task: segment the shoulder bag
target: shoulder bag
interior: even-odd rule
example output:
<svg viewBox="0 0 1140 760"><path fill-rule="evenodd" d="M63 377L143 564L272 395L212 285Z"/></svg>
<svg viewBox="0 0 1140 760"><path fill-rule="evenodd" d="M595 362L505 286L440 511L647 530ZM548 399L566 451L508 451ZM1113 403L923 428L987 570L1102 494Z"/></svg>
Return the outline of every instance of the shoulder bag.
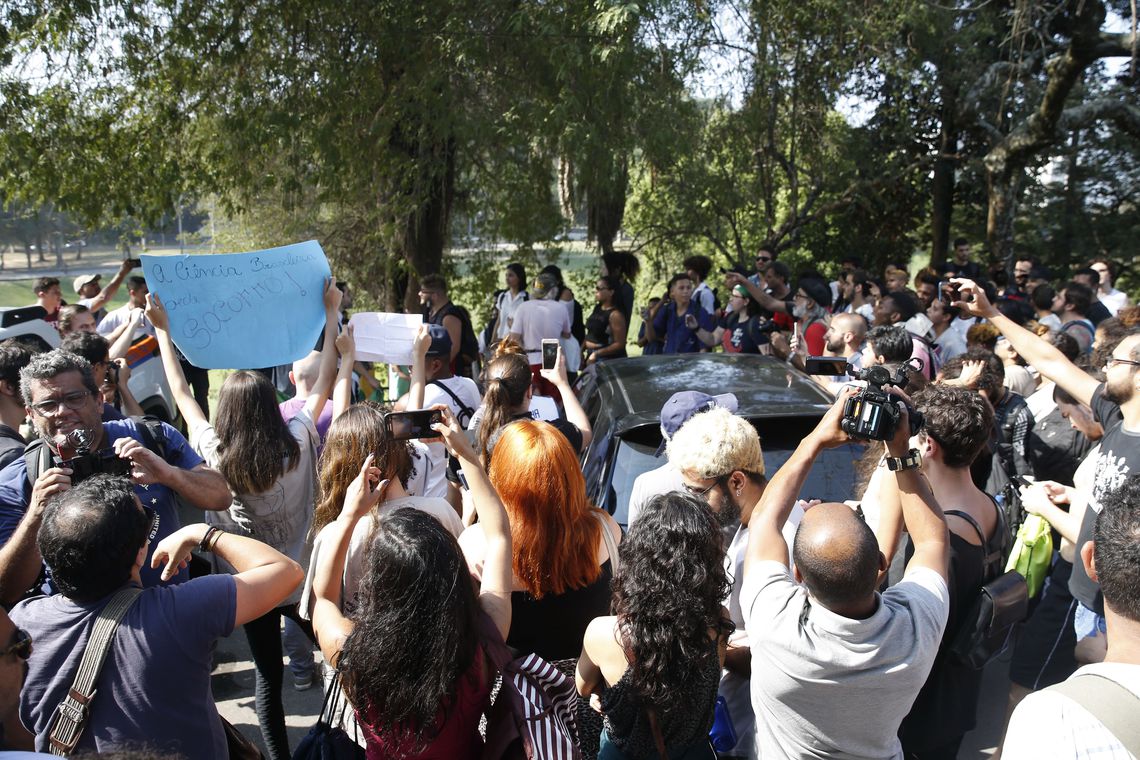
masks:
<svg viewBox="0 0 1140 760"><path fill-rule="evenodd" d="M1140 698L1133 692L1109 677L1093 673L1083 673L1048 688L1049 691L1058 692L1079 705L1101 722L1108 731L1135 757L1140 757L1140 723L1135 719L1140 712Z"/></svg>
<svg viewBox="0 0 1140 760"><path fill-rule="evenodd" d="M96 692L95 685L113 641L119 622L141 593L141 588L132 586L118 591L98 614L88 639L77 673L67 694L56 709L49 732L49 749L52 755L69 757L77 746L90 714L90 704Z"/></svg>

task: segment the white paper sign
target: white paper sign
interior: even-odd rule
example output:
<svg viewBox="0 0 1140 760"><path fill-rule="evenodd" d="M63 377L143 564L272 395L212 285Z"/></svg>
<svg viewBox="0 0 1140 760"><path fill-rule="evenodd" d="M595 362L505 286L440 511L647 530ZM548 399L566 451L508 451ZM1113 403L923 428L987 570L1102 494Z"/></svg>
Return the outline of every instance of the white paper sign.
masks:
<svg viewBox="0 0 1140 760"><path fill-rule="evenodd" d="M410 365L412 361L412 351L414 339L419 326L424 323L422 316L417 314L407 314L372 312L361 312L352 315L348 324L353 328L354 339L357 359L391 364Z"/></svg>

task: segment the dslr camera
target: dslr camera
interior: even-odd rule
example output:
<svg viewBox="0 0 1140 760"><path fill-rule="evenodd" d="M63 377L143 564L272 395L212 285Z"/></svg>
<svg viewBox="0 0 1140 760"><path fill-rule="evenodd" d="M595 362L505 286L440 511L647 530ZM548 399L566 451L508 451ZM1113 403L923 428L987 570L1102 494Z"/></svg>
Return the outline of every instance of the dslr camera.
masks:
<svg viewBox="0 0 1140 760"><path fill-rule="evenodd" d="M67 448L75 453L69 458L54 456L54 465L72 469L71 481L73 485L95 474L104 473L117 476L128 476L131 468L131 461L119 457L113 448L92 451L92 433L84 429L77 429L66 434L64 446L60 446L61 453Z"/></svg>
<svg viewBox="0 0 1140 760"><path fill-rule="evenodd" d="M896 433L901 417L901 412L896 403L902 399L887 392L885 386L905 387L908 381L908 374L913 369L921 371L921 367L913 367L910 362L918 362L922 360L913 359L899 366L893 377L887 368L879 365L852 372L853 379L865 381L867 385L846 401L840 427L847 434L857 438L886 441L892 439ZM923 423L922 414L908 404L907 409L911 436L917 433Z"/></svg>

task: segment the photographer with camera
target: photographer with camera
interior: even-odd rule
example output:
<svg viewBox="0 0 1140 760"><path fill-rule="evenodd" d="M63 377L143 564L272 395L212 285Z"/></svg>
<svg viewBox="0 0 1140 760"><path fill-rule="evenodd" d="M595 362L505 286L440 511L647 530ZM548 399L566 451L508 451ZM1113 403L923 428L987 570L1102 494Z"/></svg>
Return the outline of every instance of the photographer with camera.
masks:
<svg viewBox="0 0 1140 760"><path fill-rule="evenodd" d="M45 502L88 476L99 473L131 476L140 501L160 516L159 540L177 531L180 525L175 499L176 495L202 510L228 509L232 497L227 482L216 470L208 467L174 428L162 422L154 426L130 419L102 422L103 402L87 360L65 351L57 350L36 355L20 374L25 407L40 437L0 474L0 603L12 604L34 585L42 569L42 559L35 543ZM149 568L149 559L141 575L145 587L162 583L158 570ZM180 582L189 578L184 568L169 581ZM55 594L55 587L48 576L43 590Z"/></svg>
<svg viewBox="0 0 1140 760"><path fill-rule="evenodd" d="M752 701L757 713L759 755L767 760L808 756L885 758L902 756L896 731L930 672L947 620L950 599L947 585L949 541L945 519L919 469L921 455L910 447L911 418L896 388L888 391L898 420L887 442L888 466L897 480L903 516L916 550L902 582L881 594L877 590L879 573L887 566L874 535L859 514L843 503L822 503L807 510L796 533L792 551L793 569L789 569L787 544L781 531L820 452L851 441L849 407L866 391L846 390L770 481L752 515L741 601L752 645Z"/></svg>

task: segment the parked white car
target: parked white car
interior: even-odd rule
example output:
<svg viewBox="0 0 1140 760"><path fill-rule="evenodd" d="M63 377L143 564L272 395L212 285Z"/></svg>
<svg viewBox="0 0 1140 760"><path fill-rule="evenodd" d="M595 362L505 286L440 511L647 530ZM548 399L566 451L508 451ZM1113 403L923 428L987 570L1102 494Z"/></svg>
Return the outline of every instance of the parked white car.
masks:
<svg viewBox="0 0 1140 760"><path fill-rule="evenodd" d="M151 338L145 338L135 342L128 355L131 371L128 387L145 413L172 424L177 424L177 410L159 358L157 343ZM39 306L22 307L0 307L0 340L11 338L20 338L31 343L43 350L56 349L60 344L60 334L42 319L47 313Z"/></svg>

